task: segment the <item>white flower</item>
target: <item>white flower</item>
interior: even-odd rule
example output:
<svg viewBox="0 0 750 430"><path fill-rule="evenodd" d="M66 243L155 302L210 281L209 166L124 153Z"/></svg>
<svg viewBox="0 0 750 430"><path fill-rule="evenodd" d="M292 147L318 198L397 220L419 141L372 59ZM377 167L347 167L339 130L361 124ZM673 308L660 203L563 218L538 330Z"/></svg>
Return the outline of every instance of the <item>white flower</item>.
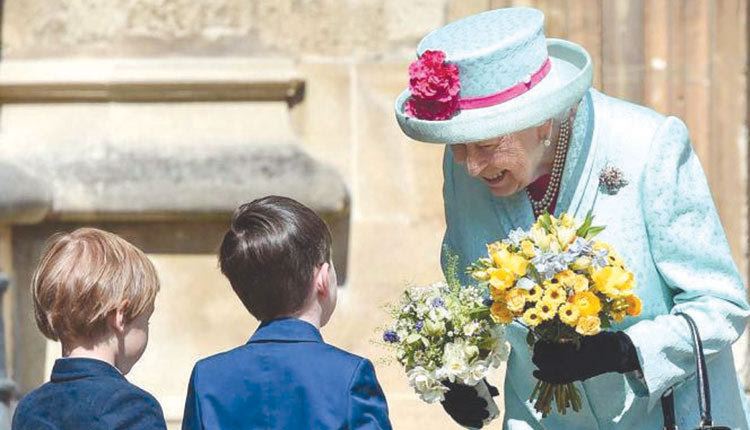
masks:
<svg viewBox="0 0 750 430"><path fill-rule="evenodd" d="M428 403L432 403L444 400L444 394L449 389L440 383L433 373L428 371L420 366L418 366L407 372L407 376L410 386L412 386L419 395L422 400Z"/></svg>
<svg viewBox="0 0 750 430"><path fill-rule="evenodd" d="M464 383L471 386L475 385L479 382L486 377L488 370L488 363L482 360L478 360L478 361L471 365L468 374L468 378L464 379Z"/></svg>
<svg viewBox="0 0 750 430"><path fill-rule="evenodd" d="M480 325L478 322L474 321L464 326L463 331L464 335L470 337L477 333L480 329Z"/></svg>
<svg viewBox="0 0 750 430"><path fill-rule="evenodd" d="M456 378L463 379L468 375L469 368L468 367L467 358L464 344L462 340L458 340L454 342L446 344L444 349L442 367L436 370L436 375L438 379L447 379L452 382L455 382Z"/></svg>

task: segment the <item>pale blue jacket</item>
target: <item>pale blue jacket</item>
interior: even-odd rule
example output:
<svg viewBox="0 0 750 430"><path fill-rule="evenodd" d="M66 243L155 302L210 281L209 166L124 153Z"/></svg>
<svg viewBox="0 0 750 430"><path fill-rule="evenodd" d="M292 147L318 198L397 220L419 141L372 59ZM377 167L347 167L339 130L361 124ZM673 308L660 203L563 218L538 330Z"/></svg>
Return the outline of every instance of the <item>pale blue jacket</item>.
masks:
<svg viewBox="0 0 750 430"><path fill-rule="evenodd" d="M637 349L643 375L608 373L576 384L583 395L584 410L562 416L554 412L543 420L527 400L535 383L530 348L525 344L526 330L515 322L509 327L508 336L512 347L505 383L505 429L660 429L662 424L660 397L668 388L676 385L676 412L680 428L695 428L699 420L690 333L684 320L671 314L683 310L696 320L707 354L714 422L737 429L749 428L730 346L744 330L749 312L745 289L732 257L700 163L690 144L687 130L681 119L663 116L649 109L603 95L592 88L579 104L556 212L566 211L581 219L592 209L596 225L608 226L598 238L614 246L635 274L638 294L643 300L643 311L639 318L629 318L614 328L627 332ZM464 166L454 163L448 144L444 160L444 194L447 228L443 243L459 255L462 266L486 254L485 243L502 238L514 227L528 229L534 220L529 202L524 192L505 198L494 198L484 184L468 175ZM598 173L608 163L622 170L629 184L611 196L599 190Z"/></svg>

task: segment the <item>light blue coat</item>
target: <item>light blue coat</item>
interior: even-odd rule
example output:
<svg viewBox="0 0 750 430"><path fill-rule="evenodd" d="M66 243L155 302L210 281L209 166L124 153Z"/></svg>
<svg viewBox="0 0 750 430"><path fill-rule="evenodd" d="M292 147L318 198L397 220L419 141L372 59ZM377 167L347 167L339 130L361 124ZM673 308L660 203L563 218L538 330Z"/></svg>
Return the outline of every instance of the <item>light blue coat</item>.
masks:
<svg viewBox="0 0 750 430"><path fill-rule="evenodd" d="M745 289L732 257L700 163L690 144L687 128L679 118L663 116L649 109L603 95L592 88L579 104L556 212L566 211L581 219L593 208L595 224L608 226L598 238L614 246L635 274L638 294L643 299L643 311L639 318L629 318L614 328L628 333L637 349L643 375L610 373L576 383L583 396L584 410L562 416L554 412L543 420L527 400L535 383L530 348L525 344L526 330L515 322L507 329L512 347L505 384L505 429L660 429L662 424L660 397L669 387L679 384L676 390L676 413L680 428L695 428L699 420L691 343L688 327L674 312L688 312L697 322L708 360L714 422L742 430L749 428L730 346L744 330L749 312ZM464 166L454 163L448 144L444 161L444 194L447 228L443 242L460 257L462 267L486 253L485 243L502 238L514 227L528 229L534 220L529 202L524 192L505 198L492 197L485 185L468 175ZM599 191L598 173L608 163L621 169L630 183L612 196Z"/></svg>

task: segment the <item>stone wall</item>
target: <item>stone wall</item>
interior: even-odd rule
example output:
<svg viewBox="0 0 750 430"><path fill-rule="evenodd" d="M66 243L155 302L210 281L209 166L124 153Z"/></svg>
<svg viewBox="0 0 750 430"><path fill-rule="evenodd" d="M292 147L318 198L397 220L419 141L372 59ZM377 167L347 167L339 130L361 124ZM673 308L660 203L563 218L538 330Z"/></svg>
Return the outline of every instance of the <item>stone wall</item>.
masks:
<svg viewBox="0 0 750 430"><path fill-rule="evenodd" d="M124 58L156 58L167 63L186 58L212 59L239 57L288 60L305 82L304 100L285 113L266 114L268 107L234 109L227 103L115 104L103 111L102 105L71 104L62 116L50 116L60 105L26 104L3 107L3 125L15 115L38 135L48 137L47 145L58 145L60 135L68 145L75 145L77 136L95 137L85 142L93 147L113 138L125 147L155 143L180 146L194 132L239 139L293 132L310 154L338 170L352 195L348 278L341 290L337 312L323 333L326 340L343 348L372 358L389 401L394 428L409 430L430 426L433 430L456 428L438 405L422 405L407 385L400 368L385 361L385 351L377 343L379 331L388 318L382 306L396 299L407 284L431 282L442 277L437 260L444 226L441 192L442 146L414 143L401 134L393 115L393 101L407 83L407 68L419 39L432 29L461 16L510 4L527 4L541 6L548 14L552 33L561 31L563 2L490 0L8 0L3 2L2 49L3 61L55 59L86 75L89 61L104 63ZM257 324L245 313L217 269L214 255L173 252L151 253L164 284L152 322L153 337L143 358L132 373L132 380L158 396L174 429L178 427L190 367L199 358L245 342ZM0 131L0 152L24 151L24 132L9 139ZM24 357L47 370L58 353L57 345L48 345L45 357ZM0 229L0 268L9 263L7 231ZM585 46L594 52L598 35L570 26L593 42ZM86 111L93 115L89 120L102 122L86 126ZM743 268L745 256L737 256ZM595 83L600 84L600 68Z"/></svg>

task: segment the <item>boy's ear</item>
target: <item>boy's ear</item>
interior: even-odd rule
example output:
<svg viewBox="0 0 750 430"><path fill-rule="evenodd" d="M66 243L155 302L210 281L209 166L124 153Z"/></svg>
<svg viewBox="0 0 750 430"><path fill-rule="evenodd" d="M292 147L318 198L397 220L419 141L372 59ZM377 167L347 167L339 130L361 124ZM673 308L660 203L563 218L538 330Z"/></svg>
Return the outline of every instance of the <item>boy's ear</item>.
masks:
<svg viewBox="0 0 750 430"><path fill-rule="evenodd" d="M329 286L331 281L330 270L330 263L326 262L316 268L313 281L314 287L317 295L321 295L324 297L329 294Z"/></svg>
<svg viewBox="0 0 750 430"><path fill-rule="evenodd" d="M125 314L124 309L127 302L123 302L122 304L115 309L111 311L107 314L107 323L111 330L116 334L120 334L124 333L126 324L125 319Z"/></svg>

